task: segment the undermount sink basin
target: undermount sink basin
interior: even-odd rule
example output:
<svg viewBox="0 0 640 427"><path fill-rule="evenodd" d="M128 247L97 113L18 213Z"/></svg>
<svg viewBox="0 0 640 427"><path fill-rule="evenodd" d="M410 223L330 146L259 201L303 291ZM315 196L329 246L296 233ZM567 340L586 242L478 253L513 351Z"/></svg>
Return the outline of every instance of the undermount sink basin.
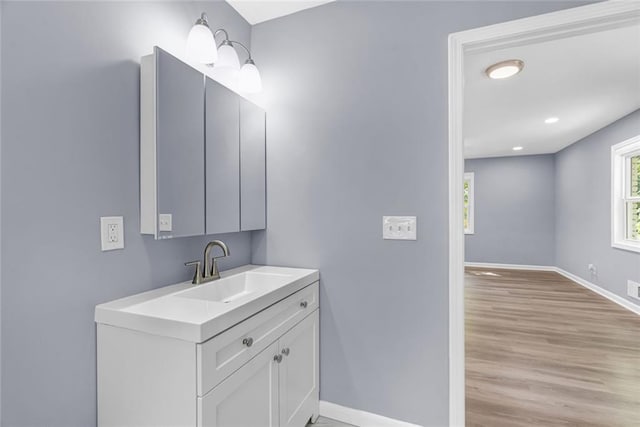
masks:
<svg viewBox="0 0 640 427"><path fill-rule="evenodd" d="M252 272L244 272L236 275L220 279L192 289L175 294L174 297L186 298L224 303L229 303L247 299L246 297L264 293L283 285L291 280L291 275L283 274Z"/></svg>
<svg viewBox="0 0 640 427"><path fill-rule="evenodd" d="M95 312L95 319L97 323L129 329L198 343L203 342L297 291L319 280L318 270L279 267L247 265L222 273L220 279L200 285L194 285L189 282L180 283L98 305Z"/></svg>

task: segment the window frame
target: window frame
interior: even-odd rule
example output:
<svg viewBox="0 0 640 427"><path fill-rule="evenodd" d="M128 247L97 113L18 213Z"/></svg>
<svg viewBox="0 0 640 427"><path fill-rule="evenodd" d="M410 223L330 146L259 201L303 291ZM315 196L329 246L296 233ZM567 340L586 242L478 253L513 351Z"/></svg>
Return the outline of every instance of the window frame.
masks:
<svg viewBox="0 0 640 427"><path fill-rule="evenodd" d="M463 183L469 182L469 191L468 214L468 227L464 228L464 235L471 235L475 234L475 220L474 222L475 214L475 175L472 171L468 173L464 173L464 178ZM464 208L464 201L463 206Z"/></svg>
<svg viewBox="0 0 640 427"><path fill-rule="evenodd" d="M611 147L611 247L640 253L640 240L635 240L629 239L627 235L629 224L627 204L631 202L640 202L640 197L631 197L630 182L631 174L630 170L631 164L631 158L640 155L640 135L639 135Z"/></svg>

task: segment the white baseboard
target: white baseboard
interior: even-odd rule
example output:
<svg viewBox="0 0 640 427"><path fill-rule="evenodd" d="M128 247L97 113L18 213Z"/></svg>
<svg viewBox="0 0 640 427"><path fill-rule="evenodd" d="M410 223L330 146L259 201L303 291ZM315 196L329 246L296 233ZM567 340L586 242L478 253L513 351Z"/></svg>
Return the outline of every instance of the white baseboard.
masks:
<svg viewBox="0 0 640 427"><path fill-rule="evenodd" d="M604 297L626 309L640 315L640 306L628 300L586 280L558 267L552 266L523 265L511 264L483 263L469 262L465 262L465 267L474 267L499 269L518 270L547 271L553 271L586 288Z"/></svg>
<svg viewBox="0 0 640 427"><path fill-rule="evenodd" d="M321 416L359 427L421 427L417 425L389 418L379 415L338 405L327 401L320 401L320 407L319 411Z"/></svg>
<svg viewBox="0 0 640 427"><path fill-rule="evenodd" d="M631 311L640 316L640 307L632 302L609 291L582 278L564 270L556 267L555 271L563 276L584 287Z"/></svg>
<svg viewBox="0 0 640 427"><path fill-rule="evenodd" d="M465 267L493 268L496 269L522 270L547 271L556 271L556 267L552 266L528 265L509 264L491 263L465 262Z"/></svg>

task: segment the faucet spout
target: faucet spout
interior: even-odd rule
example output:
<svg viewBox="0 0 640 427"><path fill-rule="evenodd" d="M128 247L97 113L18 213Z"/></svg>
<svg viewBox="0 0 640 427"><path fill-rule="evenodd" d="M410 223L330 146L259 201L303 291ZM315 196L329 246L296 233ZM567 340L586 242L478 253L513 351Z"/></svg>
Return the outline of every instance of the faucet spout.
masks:
<svg viewBox="0 0 640 427"><path fill-rule="evenodd" d="M207 281L219 279L220 277L217 265L217 259L222 257L226 257L230 255L230 252L227 245L223 242L219 240L213 240L206 245L204 253L204 260L205 264L204 269L204 279L210 279L205 281ZM223 256L219 257L211 257L211 252L215 246L222 248Z"/></svg>

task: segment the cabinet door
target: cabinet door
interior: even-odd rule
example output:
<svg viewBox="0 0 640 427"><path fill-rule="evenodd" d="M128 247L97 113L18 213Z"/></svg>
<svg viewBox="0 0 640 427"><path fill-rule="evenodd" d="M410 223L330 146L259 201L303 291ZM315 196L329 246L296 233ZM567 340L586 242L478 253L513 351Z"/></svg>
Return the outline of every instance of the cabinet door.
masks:
<svg viewBox="0 0 640 427"><path fill-rule="evenodd" d="M156 47L154 51L156 63L156 113L157 215L171 215L172 231L158 231L157 235L161 238L200 235L205 234L204 203L204 123L203 74L162 50ZM156 218L156 224L160 224L160 219Z"/></svg>
<svg viewBox="0 0 640 427"><path fill-rule="evenodd" d="M278 364L274 359L278 349L276 342L262 352L203 397L198 399L198 427L278 427Z"/></svg>
<svg viewBox="0 0 640 427"><path fill-rule="evenodd" d="M241 156L240 160L241 174L241 231L262 229L266 228L266 116L264 110L241 98L240 103L240 150Z"/></svg>
<svg viewBox="0 0 640 427"><path fill-rule="evenodd" d="M233 92L210 78L206 78L205 90L206 96L206 129L205 133L206 169L206 234L213 234L231 232L238 232L240 228L240 168L239 97Z"/></svg>
<svg viewBox="0 0 640 427"><path fill-rule="evenodd" d="M280 340L280 348L283 359L279 367L280 427L303 427L313 415L317 415L319 402L318 373L319 348L318 348L319 318L317 310L289 331Z"/></svg>

